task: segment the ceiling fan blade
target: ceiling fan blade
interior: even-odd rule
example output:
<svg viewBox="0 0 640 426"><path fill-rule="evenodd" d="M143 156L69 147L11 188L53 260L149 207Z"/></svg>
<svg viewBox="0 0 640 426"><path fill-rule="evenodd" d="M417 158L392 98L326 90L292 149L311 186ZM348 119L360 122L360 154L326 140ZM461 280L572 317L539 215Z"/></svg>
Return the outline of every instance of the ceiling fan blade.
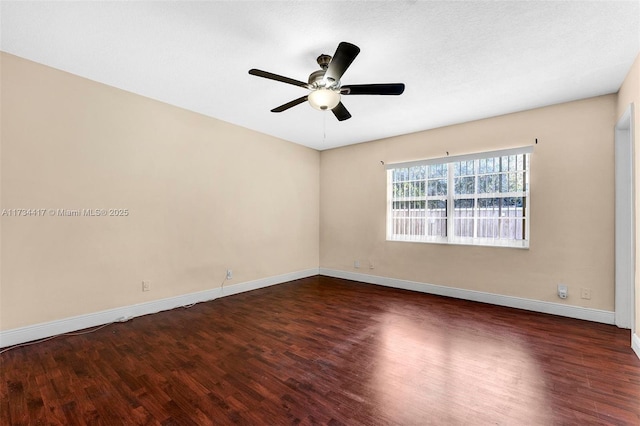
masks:
<svg viewBox="0 0 640 426"><path fill-rule="evenodd" d="M331 110L339 121L343 121L348 119L351 118L351 115L341 102Z"/></svg>
<svg viewBox="0 0 640 426"><path fill-rule="evenodd" d="M305 88L309 88L308 84L301 81L282 76L268 72L256 69L249 70L249 74L269 79L286 83Z"/></svg>
<svg viewBox="0 0 640 426"><path fill-rule="evenodd" d="M346 85L341 87L341 94L344 95L399 95L403 93L405 86L403 83L393 83L391 84L373 84L351 85Z"/></svg>
<svg viewBox="0 0 640 426"><path fill-rule="evenodd" d="M332 81L339 81L342 76L351 64L360 51L360 48L348 42L341 42L338 46L335 54L334 54L325 74L325 78Z"/></svg>
<svg viewBox="0 0 640 426"><path fill-rule="evenodd" d="M306 95L304 96L296 99L282 105L271 110L271 112L282 112L288 109L304 102L308 100Z"/></svg>

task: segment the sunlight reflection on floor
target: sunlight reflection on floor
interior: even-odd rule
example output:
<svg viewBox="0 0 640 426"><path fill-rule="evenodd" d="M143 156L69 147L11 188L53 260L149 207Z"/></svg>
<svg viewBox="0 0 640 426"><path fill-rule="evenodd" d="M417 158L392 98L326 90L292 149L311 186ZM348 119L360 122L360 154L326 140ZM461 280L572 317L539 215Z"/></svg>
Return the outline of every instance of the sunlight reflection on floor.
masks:
<svg viewBox="0 0 640 426"><path fill-rule="evenodd" d="M372 366L371 388L381 412L398 423L415 425L416 421L429 423L429 418L446 419L454 423L483 424L492 422L492 418L511 419L519 424L545 424L550 420L543 373L528 352L525 343L515 339L510 340L471 330L462 330L454 336L444 336L436 330L438 326L424 321L417 323L410 318L391 313L385 313L377 337L381 340L380 350ZM514 403L523 399L529 402L525 405ZM416 394L415 389L422 390Z"/></svg>

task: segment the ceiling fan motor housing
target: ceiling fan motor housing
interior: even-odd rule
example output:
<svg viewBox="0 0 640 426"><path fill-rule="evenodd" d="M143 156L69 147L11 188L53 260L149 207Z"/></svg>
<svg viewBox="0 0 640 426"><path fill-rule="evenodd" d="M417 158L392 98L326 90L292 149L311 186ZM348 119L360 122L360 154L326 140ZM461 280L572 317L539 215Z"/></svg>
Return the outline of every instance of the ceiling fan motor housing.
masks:
<svg viewBox="0 0 640 426"><path fill-rule="evenodd" d="M332 56L324 54L317 57L317 62L321 69L314 72L310 74L308 81L312 88L311 90L314 90L318 88L323 88L335 90L339 89L340 82L333 79L326 78L325 75L330 63L332 59Z"/></svg>
<svg viewBox="0 0 640 426"><path fill-rule="evenodd" d="M311 86L316 87L324 86L323 82L322 81L324 77L325 71L326 70L317 70L310 74L308 81Z"/></svg>
<svg viewBox="0 0 640 426"><path fill-rule="evenodd" d="M318 65L322 68L310 74L308 82L310 86L311 92L308 97L309 104L314 108L320 110L331 110L340 102L339 83L333 80L326 80L325 75L332 58L331 56L323 54L317 58Z"/></svg>

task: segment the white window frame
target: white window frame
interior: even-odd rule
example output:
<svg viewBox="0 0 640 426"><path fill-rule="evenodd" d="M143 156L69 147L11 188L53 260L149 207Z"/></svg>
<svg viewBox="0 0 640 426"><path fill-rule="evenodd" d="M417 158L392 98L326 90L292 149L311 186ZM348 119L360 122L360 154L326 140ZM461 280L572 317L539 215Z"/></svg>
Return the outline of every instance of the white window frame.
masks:
<svg viewBox="0 0 640 426"><path fill-rule="evenodd" d="M530 237L530 213L531 199L530 195L531 155L534 146L527 146L500 150L427 159L423 160L389 164L385 166L387 173L387 241L394 241L445 244L454 244L497 247L528 248ZM428 236L426 229L429 219L425 215L425 235L394 235L393 208L394 199L393 194L393 170L428 165L446 164L448 168L447 177L447 195L440 198L446 198L447 212L446 216L447 229L446 236ZM474 209L478 208L478 199L485 198L506 198L515 196L524 196L526 200L523 207L524 233L524 239L488 238L477 238L477 227L478 214L474 214L474 237L466 237L454 236L454 219L453 215L455 199L475 198ZM454 194L454 180L453 163L516 155L528 154L528 166L525 172L524 192L513 193L503 192L487 194L479 194L476 186L474 194L468 194L468 197ZM439 198L437 196L429 196L427 191L422 199L425 203L425 210L429 199ZM474 176L479 176L476 169ZM424 181L427 182L428 175Z"/></svg>

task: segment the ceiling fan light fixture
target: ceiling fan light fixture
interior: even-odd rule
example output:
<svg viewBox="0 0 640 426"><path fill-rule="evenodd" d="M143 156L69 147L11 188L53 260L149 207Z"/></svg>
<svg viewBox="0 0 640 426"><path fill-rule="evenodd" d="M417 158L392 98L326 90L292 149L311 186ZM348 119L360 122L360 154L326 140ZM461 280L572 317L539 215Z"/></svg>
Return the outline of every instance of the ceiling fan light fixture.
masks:
<svg viewBox="0 0 640 426"><path fill-rule="evenodd" d="M341 97L339 92L333 90L321 88L313 91L308 95L308 100L310 105L315 109L323 111L327 110L331 110L337 106L340 102Z"/></svg>

